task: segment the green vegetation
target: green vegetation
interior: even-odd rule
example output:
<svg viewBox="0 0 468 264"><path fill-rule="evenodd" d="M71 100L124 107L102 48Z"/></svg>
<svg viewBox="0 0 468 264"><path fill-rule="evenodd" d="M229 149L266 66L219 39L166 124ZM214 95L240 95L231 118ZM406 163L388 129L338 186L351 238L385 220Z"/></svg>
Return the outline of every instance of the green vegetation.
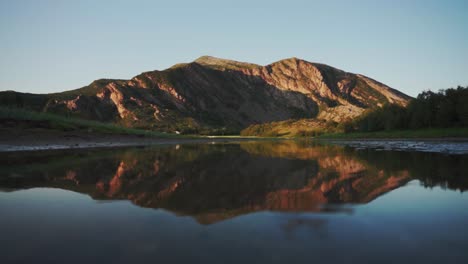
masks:
<svg viewBox="0 0 468 264"><path fill-rule="evenodd" d="M333 138L428 138L451 137L468 137L468 87L459 87L438 91L440 92L425 91L420 94L405 107L393 104L387 104L382 107L370 109L360 117L354 120L348 120L339 124L335 122L315 119L308 119L290 120L253 125L241 131L241 136L284 137L310 137Z"/></svg>
<svg viewBox="0 0 468 264"><path fill-rule="evenodd" d="M47 113L30 111L23 109L8 107L0 107L0 119L5 124L11 122L15 124L18 129L18 123L22 124L23 127L28 127L29 122L33 128L42 128L63 131L74 131L79 130L91 132L102 133L119 134L138 135L160 137L164 137L164 138L177 136L176 135L152 131L129 128L123 127L113 124L81 119L73 118Z"/></svg>
<svg viewBox="0 0 468 264"><path fill-rule="evenodd" d="M457 87L459 88L442 90L436 93L429 91L425 91L420 94L405 107L389 104L377 109L368 112L358 119L354 121L352 130L359 132L367 132L409 129L436 128L468 127L468 87Z"/></svg>
<svg viewBox="0 0 468 264"><path fill-rule="evenodd" d="M412 100L407 107L392 104L388 104L380 108L370 110L359 118L342 124L344 134L329 134L322 136L329 138L409 138L422 137L426 138L437 137L468 137L468 87L459 87L438 91L440 92L425 91L418 95L416 99Z"/></svg>
<svg viewBox="0 0 468 264"><path fill-rule="evenodd" d="M282 121L260 124L252 125L241 131L241 136L249 136L272 137L314 137L322 135L328 133L336 133L339 131L338 124L332 121L327 121L316 119L303 119L295 120L291 119L291 120Z"/></svg>

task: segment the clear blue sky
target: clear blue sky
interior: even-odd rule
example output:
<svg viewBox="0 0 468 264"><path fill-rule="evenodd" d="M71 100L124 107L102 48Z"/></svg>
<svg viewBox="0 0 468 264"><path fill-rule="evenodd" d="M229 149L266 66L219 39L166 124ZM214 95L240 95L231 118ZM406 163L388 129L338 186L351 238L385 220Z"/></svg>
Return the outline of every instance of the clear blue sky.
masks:
<svg viewBox="0 0 468 264"><path fill-rule="evenodd" d="M54 92L79 88L99 78L116 78L127 79L145 71L167 68L176 63L192 61L203 54L261 64L266 64L288 57L297 57L310 61L324 63L348 71L367 75L413 96L425 89L435 90L461 85L468 85L468 1L430 1L369 1L252 1L139 1L97 0L49 1L0 0L0 90L13 90L36 93Z"/></svg>

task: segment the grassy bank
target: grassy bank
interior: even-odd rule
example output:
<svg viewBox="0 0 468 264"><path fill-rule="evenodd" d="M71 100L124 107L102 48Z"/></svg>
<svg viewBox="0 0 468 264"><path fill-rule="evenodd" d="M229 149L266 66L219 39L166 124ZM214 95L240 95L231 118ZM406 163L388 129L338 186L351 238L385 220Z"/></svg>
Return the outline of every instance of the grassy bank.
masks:
<svg viewBox="0 0 468 264"><path fill-rule="evenodd" d="M315 119L298 119L296 120L293 119L289 120L281 121L251 125L240 132L241 136L271 137L315 137L327 133L331 133L339 130L336 128L337 124L333 122L327 122L323 120Z"/></svg>
<svg viewBox="0 0 468 264"><path fill-rule="evenodd" d="M324 134L316 138L333 139L357 139L390 138L394 139L415 138L468 138L468 128L427 128L429 129L406 130L379 131L375 132L362 132L346 133Z"/></svg>
<svg viewBox="0 0 468 264"><path fill-rule="evenodd" d="M175 137L181 137L178 135L145 130L122 127L114 124L81 119L62 116L49 113L35 112L22 109L5 107L0 107L0 118L3 127L8 127L20 129L33 129L37 128L48 129L59 131L85 131L91 133L121 134L134 135L139 135L166 138Z"/></svg>

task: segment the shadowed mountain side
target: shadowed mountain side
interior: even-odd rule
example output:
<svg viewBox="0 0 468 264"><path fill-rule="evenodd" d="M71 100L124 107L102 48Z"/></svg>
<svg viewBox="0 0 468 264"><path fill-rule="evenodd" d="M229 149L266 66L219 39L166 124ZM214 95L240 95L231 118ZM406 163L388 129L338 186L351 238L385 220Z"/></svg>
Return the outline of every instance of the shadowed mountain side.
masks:
<svg viewBox="0 0 468 264"><path fill-rule="evenodd" d="M125 126L168 131L179 130L186 133L195 133L202 127L221 128L227 131L238 131L242 128L255 123L261 123L303 117L313 118L318 114L318 105L304 94L294 91L282 90L267 83L259 77L253 76L248 76L236 71L222 71L205 67L193 62L183 67L172 68L162 72L156 71L142 74L129 81L101 80L93 82L90 86L80 89L59 94L45 95L46 99L31 95L7 94L0 95L0 99L6 100L5 97L11 97L10 101L23 101L19 105L26 106L33 105L33 110L50 112L66 115L70 115L107 122L116 122Z"/></svg>
<svg viewBox="0 0 468 264"><path fill-rule="evenodd" d="M115 122L126 126L169 131L178 130L187 133L201 133L206 129L228 132L238 132L249 125L269 122L303 118L318 118L322 120L340 121L358 116L367 108L379 107L386 103L406 105L410 97L364 76L345 72L326 65L309 62L295 58L287 59L263 66L215 58L205 56L191 63L176 65L166 70L145 72L129 80L119 80L103 79L95 81L88 86L75 90L60 93L39 95L5 92L0 92L0 104L79 117L107 122Z"/></svg>

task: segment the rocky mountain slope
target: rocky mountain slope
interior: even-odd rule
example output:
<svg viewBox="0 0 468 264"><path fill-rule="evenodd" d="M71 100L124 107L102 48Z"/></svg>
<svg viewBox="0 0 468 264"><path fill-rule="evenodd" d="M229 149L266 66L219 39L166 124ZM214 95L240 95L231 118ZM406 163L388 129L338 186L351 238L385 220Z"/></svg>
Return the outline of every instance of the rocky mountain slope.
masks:
<svg viewBox="0 0 468 264"><path fill-rule="evenodd" d="M126 126L168 131L197 132L237 132L253 124L294 119L313 119L338 122L358 116L366 109L382 106L385 102L406 105L410 97L381 83L362 75L349 73L323 64L313 63L295 58L286 59L264 66L204 56L190 63L178 64L166 70L145 72L129 80L119 80L105 79L97 80L82 88L66 92L51 94L26 94L9 91L0 93L0 104L65 115L121 124Z"/></svg>

